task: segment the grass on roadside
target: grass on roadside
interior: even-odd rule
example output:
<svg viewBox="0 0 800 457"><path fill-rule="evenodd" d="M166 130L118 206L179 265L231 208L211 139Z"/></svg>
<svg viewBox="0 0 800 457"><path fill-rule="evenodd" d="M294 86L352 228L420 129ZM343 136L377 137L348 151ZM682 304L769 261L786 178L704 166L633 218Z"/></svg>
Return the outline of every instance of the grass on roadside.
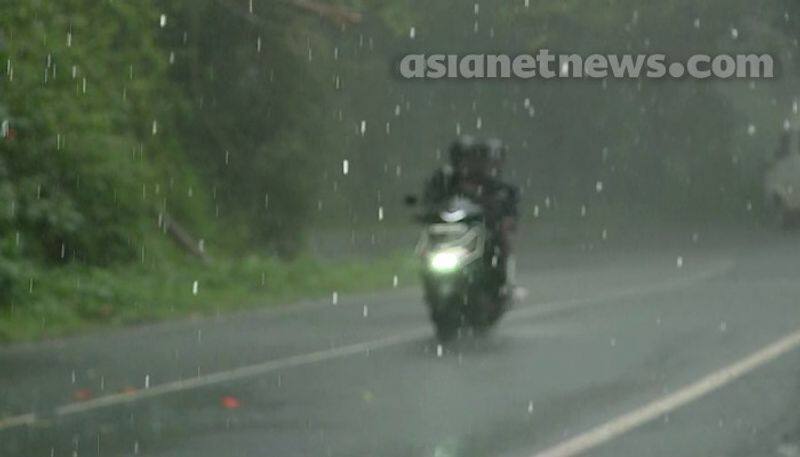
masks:
<svg viewBox="0 0 800 457"><path fill-rule="evenodd" d="M217 259L209 266L189 259L162 261L149 265L136 265L107 268L90 268L78 265L33 270L26 288L10 306L0 307L0 341L12 342L64 336L100 326L133 324L196 315L205 315L291 303L301 299L330 297L334 294L392 288L396 275L402 285L415 280L415 260L409 255L397 255L379 260L349 260L337 262L326 262L303 258L288 262L253 255L240 260Z"/></svg>

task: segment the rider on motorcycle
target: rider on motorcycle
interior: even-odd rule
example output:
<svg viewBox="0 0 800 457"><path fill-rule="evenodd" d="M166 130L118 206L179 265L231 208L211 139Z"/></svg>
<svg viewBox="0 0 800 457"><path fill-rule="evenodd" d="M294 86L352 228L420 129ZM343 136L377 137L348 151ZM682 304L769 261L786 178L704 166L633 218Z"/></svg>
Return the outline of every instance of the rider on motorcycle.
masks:
<svg viewBox="0 0 800 457"><path fill-rule="evenodd" d="M496 269L504 294L509 291L507 264L511 251L510 237L516 227L518 216L518 192L516 188L500 179L506 148L502 141L495 139L479 141L470 136L462 136L450 146L450 164L438 169L426 184L423 196L423 203L427 205L436 205L454 196L462 196L470 199L481 205L486 213L488 229L493 233L494 256L491 263Z"/></svg>

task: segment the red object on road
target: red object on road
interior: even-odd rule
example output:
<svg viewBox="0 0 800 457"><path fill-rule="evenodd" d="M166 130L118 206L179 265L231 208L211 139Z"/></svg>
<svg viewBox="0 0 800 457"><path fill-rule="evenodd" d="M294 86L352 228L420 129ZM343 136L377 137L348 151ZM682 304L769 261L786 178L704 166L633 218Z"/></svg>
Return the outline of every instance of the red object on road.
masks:
<svg viewBox="0 0 800 457"><path fill-rule="evenodd" d="M93 392L89 389L83 388L85 389L80 389L74 392L73 395L73 399L77 401L85 401L90 400L93 396Z"/></svg>
<svg viewBox="0 0 800 457"><path fill-rule="evenodd" d="M230 396L222 396L220 402L223 408L228 409L238 409L241 405L240 401L236 397Z"/></svg>

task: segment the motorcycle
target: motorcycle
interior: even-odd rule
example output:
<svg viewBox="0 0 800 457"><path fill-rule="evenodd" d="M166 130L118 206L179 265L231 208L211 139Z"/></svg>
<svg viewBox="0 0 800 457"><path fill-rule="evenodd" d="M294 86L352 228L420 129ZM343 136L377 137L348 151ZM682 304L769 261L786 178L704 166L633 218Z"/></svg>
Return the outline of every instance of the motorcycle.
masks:
<svg viewBox="0 0 800 457"><path fill-rule="evenodd" d="M488 228L485 213L479 205L467 198L455 196L435 207L428 208L417 220L424 225L416 250L421 260L421 273L425 299L437 338L443 342L451 340L464 329L471 329L478 334L483 334L498 322L507 309L509 300L503 290L505 282L500 268L506 268L501 262L500 251L493 232ZM411 206L417 203L415 197L409 197L406 201Z"/></svg>

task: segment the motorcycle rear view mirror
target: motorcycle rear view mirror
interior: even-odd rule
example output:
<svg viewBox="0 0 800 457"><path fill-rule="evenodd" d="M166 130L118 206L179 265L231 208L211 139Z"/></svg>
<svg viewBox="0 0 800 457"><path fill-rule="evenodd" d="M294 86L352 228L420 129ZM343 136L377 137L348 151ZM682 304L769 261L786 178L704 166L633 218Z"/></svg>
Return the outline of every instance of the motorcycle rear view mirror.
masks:
<svg viewBox="0 0 800 457"><path fill-rule="evenodd" d="M404 196L404 204L409 207L412 207L417 205L419 200L417 196L412 194L411 194Z"/></svg>

